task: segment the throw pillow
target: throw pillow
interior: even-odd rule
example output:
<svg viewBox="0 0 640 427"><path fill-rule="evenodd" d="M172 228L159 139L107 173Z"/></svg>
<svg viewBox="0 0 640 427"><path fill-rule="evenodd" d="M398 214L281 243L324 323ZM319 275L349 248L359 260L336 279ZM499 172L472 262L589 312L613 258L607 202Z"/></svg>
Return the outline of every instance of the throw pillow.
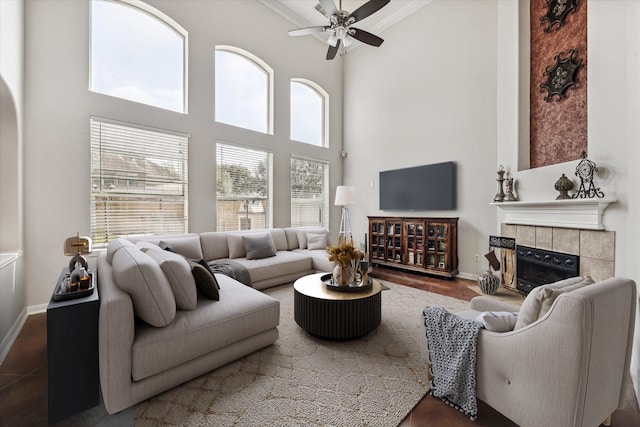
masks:
<svg viewBox="0 0 640 427"><path fill-rule="evenodd" d="M142 252L135 246L121 248L115 252L112 263L113 269L113 278L116 284L120 289L129 294L132 300L135 314L146 323L156 327L164 327L174 320L176 312L176 304L170 284L158 264L148 255Z"/></svg>
<svg viewBox="0 0 640 427"><path fill-rule="evenodd" d="M242 236L243 244L245 248L246 256L246 260L259 259L275 256L277 251L270 233L261 233Z"/></svg>
<svg viewBox="0 0 640 427"><path fill-rule="evenodd" d="M520 310L517 322L514 329L517 330L534 322L541 317L541 309L544 301L545 303L545 307L549 308L557 296L552 291L555 289L561 289L566 286L571 286L581 282L586 279L580 276L566 279L554 283L536 287L530 292L522 305ZM550 302L546 300L551 300Z"/></svg>
<svg viewBox="0 0 640 427"><path fill-rule="evenodd" d="M220 289L220 287L215 277L214 272L211 267L204 259L199 259L201 260L194 261L196 262L203 266L211 275L216 283L217 289Z"/></svg>
<svg viewBox="0 0 640 427"><path fill-rule="evenodd" d="M505 312L489 311L480 313L476 318L475 321L481 323L485 329L495 332L505 332L513 330L518 318L518 312Z"/></svg>
<svg viewBox="0 0 640 427"><path fill-rule="evenodd" d="M199 263L194 261L188 261L191 268L191 272L195 281L196 287L201 293L212 300L219 301L219 287L214 275L210 274L208 270Z"/></svg>
<svg viewBox="0 0 640 427"><path fill-rule="evenodd" d="M544 316L548 312L555 301L561 294L570 292L576 289L578 289L590 284L594 283L593 279L589 276L585 276L583 280L577 283L569 285L565 285L560 287L551 288L551 290L547 298L543 301L541 305L539 314L538 319Z"/></svg>
<svg viewBox="0 0 640 427"><path fill-rule="evenodd" d="M309 250L326 249L327 245L327 235L323 234L307 233L307 246Z"/></svg>
<svg viewBox="0 0 640 427"><path fill-rule="evenodd" d="M147 249L146 253L157 262L168 280L172 290L176 303L177 309L188 310L195 310L197 303L197 294L195 282L189 265L186 259L182 256L156 247L158 250Z"/></svg>

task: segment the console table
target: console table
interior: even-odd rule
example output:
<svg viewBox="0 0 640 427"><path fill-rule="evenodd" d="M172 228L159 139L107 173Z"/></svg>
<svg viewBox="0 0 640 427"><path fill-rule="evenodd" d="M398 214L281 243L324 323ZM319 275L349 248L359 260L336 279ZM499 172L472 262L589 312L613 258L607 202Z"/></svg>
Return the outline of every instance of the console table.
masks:
<svg viewBox="0 0 640 427"><path fill-rule="evenodd" d="M382 265L430 274L452 279L458 273L457 232L458 218L377 217L369 216L369 244L368 248L371 265Z"/></svg>
<svg viewBox="0 0 640 427"><path fill-rule="evenodd" d="M91 275L94 287L93 294L80 298L57 301L51 298L47 308L47 357L48 387L48 423L53 424L63 419L99 404L98 328L98 323L100 303L94 270ZM61 276L67 273L66 267L62 272Z"/></svg>

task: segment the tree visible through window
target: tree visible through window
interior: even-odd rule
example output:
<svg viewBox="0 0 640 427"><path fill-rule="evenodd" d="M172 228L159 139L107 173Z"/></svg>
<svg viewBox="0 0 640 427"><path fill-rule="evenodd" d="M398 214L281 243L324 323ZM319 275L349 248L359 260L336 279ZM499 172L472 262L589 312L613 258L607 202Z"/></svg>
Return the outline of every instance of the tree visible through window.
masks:
<svg viewBox="0 0 640 427"><path fill-rule="evenodd" d="M299 79L292 79L290 85L290 136L292 140L303 142L319 146L327 146L327 127L326 118L327 114L328 94L317 85L309 80Z"/></svg>
<svg viewBox="0 0 640 427"><path fill-rule="evenodd" d="M133 235L184 233L188 231L188 135L154 129L144 128L102 119L91 118L91 238L97 247L105 245L114 238Z"/></svg>
<svg viewBox="0 0 640 427"><path fill-rule="evenodd" d="M227 231L251 229L263 229L272 227L272 162L272 153L254 149L218 142L216 146L216 181L217 231Z"/></svg>
<svg viewBox="0 0 640 427"><path fill-rule="evenodd" d="M273 71L265 63L249 53L229 46L217 46L215 54L215 121L269 134L272 134L272 89Z"/></svg>
<svg viewBox="0 0 640 427"><path fill-rule="evenodd" d="M291 226L321 226L328 227L329 197L329 187L328 164L318 161L296 158L291 158Z"/></svg>
<svg viewBox="0 0 640 427"><path fill-rule="evenodd" d="M92 0L91 39L91 90L100 93L178 112L186 112L185 89L187 32L168 16L142 2L137 2L135 7L128 0L118 1Z"/></svg>

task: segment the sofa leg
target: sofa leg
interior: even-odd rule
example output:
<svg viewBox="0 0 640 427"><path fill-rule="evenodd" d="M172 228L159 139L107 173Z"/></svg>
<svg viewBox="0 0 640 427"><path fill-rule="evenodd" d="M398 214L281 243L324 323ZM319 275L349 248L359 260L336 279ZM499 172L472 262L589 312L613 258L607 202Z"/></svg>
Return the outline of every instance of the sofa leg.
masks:
<svg viewBox="0 0 640 427"><path fill-rule="evenodd" d="M607 426L607 427L611 425L611 417L613 416L609 415L602 423L602 425Z"/></svg>

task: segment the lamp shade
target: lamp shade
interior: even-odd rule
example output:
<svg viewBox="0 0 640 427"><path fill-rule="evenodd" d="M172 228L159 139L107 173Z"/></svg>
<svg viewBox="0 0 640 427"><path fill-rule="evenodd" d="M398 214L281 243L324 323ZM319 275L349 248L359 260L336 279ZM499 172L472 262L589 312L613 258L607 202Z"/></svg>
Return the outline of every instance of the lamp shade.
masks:
<svg viewBox="0 0 640 427"><path fill-rule="evenodd" d="M335 201L335 206L341 206L356 205L356 200L355 191L354 187L348 186L338 186L336 190Z"/></svg>

